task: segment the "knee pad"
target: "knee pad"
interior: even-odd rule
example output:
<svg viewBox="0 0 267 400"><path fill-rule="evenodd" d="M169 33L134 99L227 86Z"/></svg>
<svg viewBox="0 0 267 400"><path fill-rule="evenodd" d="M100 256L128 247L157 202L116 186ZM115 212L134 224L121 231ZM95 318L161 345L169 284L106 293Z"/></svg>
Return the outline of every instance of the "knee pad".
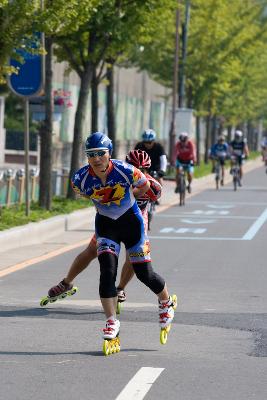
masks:
<svg viewBox="0 0 267 400"><path fill-rule="evenodd" d="M99 295L103 298L107 298L116 297L117 295L116 284L115 286L117 272L118 260L117 256L111 253L103 253L98 256L98 258L100 265L100 272L99 291Z"/></svg>
<svg viewBox="0 0 267 400"><path fill-rule="evenodd" d="M97 255L99 256L100 254L107 253L111 253L118 257L119 257L120 249L120 245L116 242L112 240L108 239L104 237L98 237L97 240Z"/></svg>
<svg viewBox="0 0 267 400"><path fill-rule="evenodd" d="M156 294L158 294L164 289L165 283L164 279L154 271L150 262L146 263L137 263L133 264L133 267L136 275L138 279L148 287Z"/></svg>

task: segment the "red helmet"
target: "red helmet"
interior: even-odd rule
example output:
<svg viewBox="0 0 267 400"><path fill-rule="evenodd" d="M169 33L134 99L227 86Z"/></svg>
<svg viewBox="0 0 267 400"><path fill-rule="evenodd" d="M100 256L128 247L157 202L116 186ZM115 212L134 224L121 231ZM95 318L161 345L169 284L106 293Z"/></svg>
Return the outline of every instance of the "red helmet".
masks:
<svg viewBox="0 0 267 400"><path fill-rule="evenodd" d="M143 168L148 169L151 165L151 160L149 156L145 151L139 150L131 150L126 156L126 163L127 161L130 165L131 164L137 168Z"/></svg>

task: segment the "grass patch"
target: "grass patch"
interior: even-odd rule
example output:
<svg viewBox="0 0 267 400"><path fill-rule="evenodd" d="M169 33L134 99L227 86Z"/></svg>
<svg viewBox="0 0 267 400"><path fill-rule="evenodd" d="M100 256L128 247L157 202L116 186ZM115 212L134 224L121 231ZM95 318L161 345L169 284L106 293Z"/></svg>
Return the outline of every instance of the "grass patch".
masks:
<svg viewBox="0 0 267 400"><path fill-rule="evenodd" d="M68 214L74 211L92 206L92 202L82 198L75 200L71 200L60 197L55 197L52 201L51 211L48 211L38 206L36 202L31 203L30 211L30 215L27 217L25 214L25 204L18 205L14 205L9 207L4 207L0 208L0 231L14 227L26 224L30 222L35 222L50 218L51 217L64 214Z"/></svg>

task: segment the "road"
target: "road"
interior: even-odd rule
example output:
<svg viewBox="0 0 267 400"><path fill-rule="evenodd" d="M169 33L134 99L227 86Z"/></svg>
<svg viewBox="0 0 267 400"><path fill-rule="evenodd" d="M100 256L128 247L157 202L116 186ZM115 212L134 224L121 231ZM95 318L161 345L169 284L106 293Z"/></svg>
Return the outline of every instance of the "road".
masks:
<svg viewBox="0 0 267 400"><path fill-rule="evenodd" d="M107 357L103 356L101 334L104 318L98 299L98 265L96 261L75 281L80 290L75 296L40 309L39 301L49 288L63 277L72 260L81 248L76 249L32 265L2 277L0 283L1 348L0 397L6 400L58 399L99 400L142 400L218 400L265 400L267 396L267 321L266 317L267 295L266 241L267 233L267 177L263 167L245 174L243 187L234 192L230 183L218 191L207 189L189 199L184 207L174 206L155 215L152 230L150 234L154 268L166 278L171 293L177 293L179 303L167 344L163 346L159 343L159 331L156 301L155 296L134 278L127 290L127 299L121 314L121 353ZM120 266L125 255L122 251Z"/></svg>

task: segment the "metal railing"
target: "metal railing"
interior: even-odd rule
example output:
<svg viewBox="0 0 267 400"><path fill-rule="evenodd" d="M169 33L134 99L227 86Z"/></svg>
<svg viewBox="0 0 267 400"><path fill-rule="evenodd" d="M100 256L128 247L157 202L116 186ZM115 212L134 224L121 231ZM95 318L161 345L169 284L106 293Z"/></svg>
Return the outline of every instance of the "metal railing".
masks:
<svg viewBox="0 0 267 400"><path fill-rule="evenodd" d="M19 169L17 170L13 169L9 169L0 171L0 206L8 206L15 204L20 204L25 202L25 169ZM66 196L68 186L69 176L68 171L64 169L62 172L55 170L52 171L52 192L53 196ZM31 201L38 201L39 193L39 169L37 168L30 169L29 195Z"/></svg>

